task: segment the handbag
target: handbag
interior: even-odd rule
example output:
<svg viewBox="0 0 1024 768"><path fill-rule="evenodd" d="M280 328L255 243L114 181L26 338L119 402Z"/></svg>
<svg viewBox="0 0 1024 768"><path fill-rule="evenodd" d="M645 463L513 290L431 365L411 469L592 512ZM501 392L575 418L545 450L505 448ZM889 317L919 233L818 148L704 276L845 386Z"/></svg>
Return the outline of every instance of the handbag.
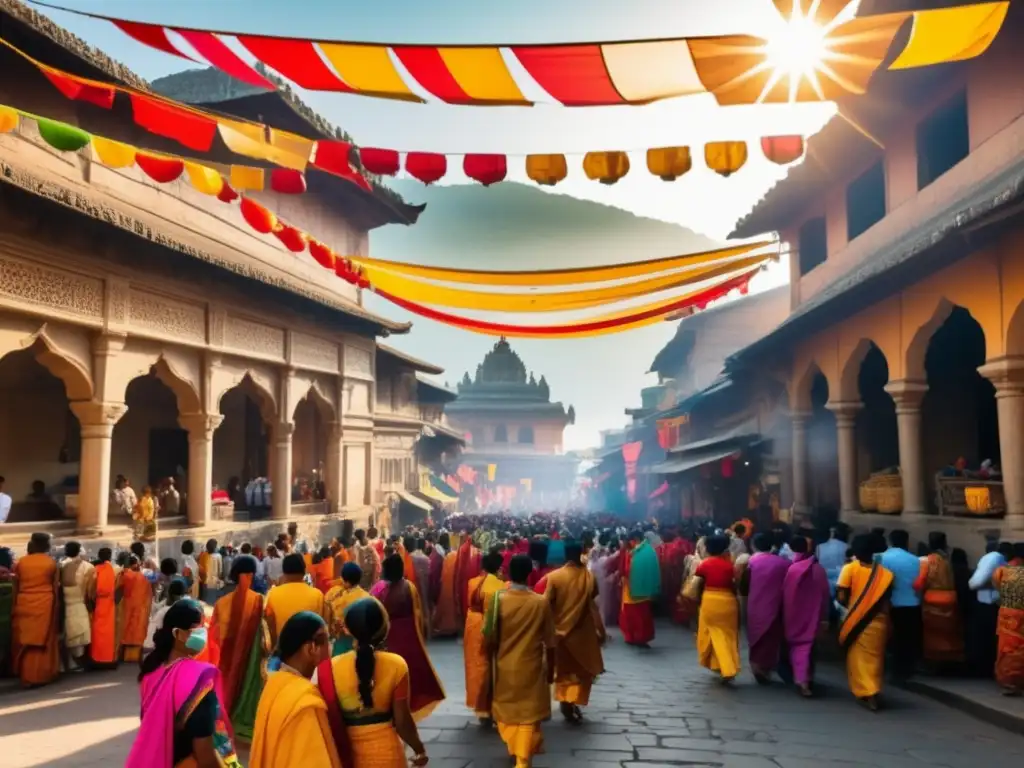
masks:
<svg viewBox="0 0 1024 768"><path fill-rule="evenodd" d="M704 578L695 575L688 578L681 589L680 596L681 598L694 601L699 601L701 597L704 586Z"/></svg>

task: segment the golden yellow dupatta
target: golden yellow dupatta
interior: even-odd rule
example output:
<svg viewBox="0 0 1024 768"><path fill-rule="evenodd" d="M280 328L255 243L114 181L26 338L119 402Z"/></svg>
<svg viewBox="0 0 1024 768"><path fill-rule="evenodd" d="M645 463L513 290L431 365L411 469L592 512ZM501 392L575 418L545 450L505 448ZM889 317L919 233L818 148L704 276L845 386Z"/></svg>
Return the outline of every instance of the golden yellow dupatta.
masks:
<svg viewBox="0 0 1024 768"><path fill-rule="evenodd" d="M892 590L894 577L892 573L876 562L864 578L863 568L859 569L860 573L855 574L850 590L852 604L839 632L839 639L843 649L848 649L879 613Z"/></svg>

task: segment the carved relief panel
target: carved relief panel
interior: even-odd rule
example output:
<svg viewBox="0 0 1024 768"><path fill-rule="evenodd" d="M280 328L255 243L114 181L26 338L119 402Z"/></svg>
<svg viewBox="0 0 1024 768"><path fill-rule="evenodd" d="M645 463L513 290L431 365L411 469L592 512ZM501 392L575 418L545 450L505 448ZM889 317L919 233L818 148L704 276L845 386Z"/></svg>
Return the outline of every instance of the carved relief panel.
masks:
<svg viewBox="0 0 1024 768"><path fill-rule="evenodd" d="M224 347L284 360L285 346L285 330L233 316L228 316L225 331Z"/></svg>

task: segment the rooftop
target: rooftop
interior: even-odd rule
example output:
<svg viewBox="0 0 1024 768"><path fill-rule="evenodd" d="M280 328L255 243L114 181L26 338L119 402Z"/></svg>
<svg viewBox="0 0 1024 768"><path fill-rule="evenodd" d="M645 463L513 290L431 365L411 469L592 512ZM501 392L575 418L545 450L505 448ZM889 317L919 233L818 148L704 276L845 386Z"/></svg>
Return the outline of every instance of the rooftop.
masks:
<svg viewBox="0 0 1024 768"><path fill-rule="evenodd" d="M420 359L407 354L401 351L389 346L378 344L377 349L378 355L412 368L418 372L434 375L439 375L444 373L444 368L437 365Z"/></svg>

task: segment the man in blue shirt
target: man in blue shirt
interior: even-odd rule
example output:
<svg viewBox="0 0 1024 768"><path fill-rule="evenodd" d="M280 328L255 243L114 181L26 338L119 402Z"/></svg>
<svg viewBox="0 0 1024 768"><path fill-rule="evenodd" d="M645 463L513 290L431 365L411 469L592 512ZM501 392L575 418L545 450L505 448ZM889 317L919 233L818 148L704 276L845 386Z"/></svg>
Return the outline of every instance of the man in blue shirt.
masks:
<svg viewBox="0 0 1024 768"><path fill-rule="evenodd" d="M907 679L912 675L920 658L922 646L922 623L920 595L916 592L913 585L920 573L921 563L918 557L909 552L909 534L904 529L892 530L889 536L890 546L882 556L880 563L894 575L890 615L892 625L893 673L897 679Z"/></svg>
<svg viewBox="0 0 1024 768"><path fill-rule="evenodd" d="M836 593L836 585L841 571L847 562L848 534L845 526L837 526L831 529L830 540L817 546L817 558L821 566L825 569L829 582L833 598Z"/></svg>
<svg viewBox="0 0 1024 768"><path fill-rule="evenodd" d="M979 561L976 569L969 582L969 588L977 594L977 601L973 607L974 612L971 616L968 630L969 642L969 661L972 672L980 676L989 677L993 674L996 658L997 641L996 630L998 621L999 605L998 591L993 588L991 582L993 575L998 568L1006 565L1013 553L1012 543L1007 542L990 542L986 548L986 553Z"/></svg>

